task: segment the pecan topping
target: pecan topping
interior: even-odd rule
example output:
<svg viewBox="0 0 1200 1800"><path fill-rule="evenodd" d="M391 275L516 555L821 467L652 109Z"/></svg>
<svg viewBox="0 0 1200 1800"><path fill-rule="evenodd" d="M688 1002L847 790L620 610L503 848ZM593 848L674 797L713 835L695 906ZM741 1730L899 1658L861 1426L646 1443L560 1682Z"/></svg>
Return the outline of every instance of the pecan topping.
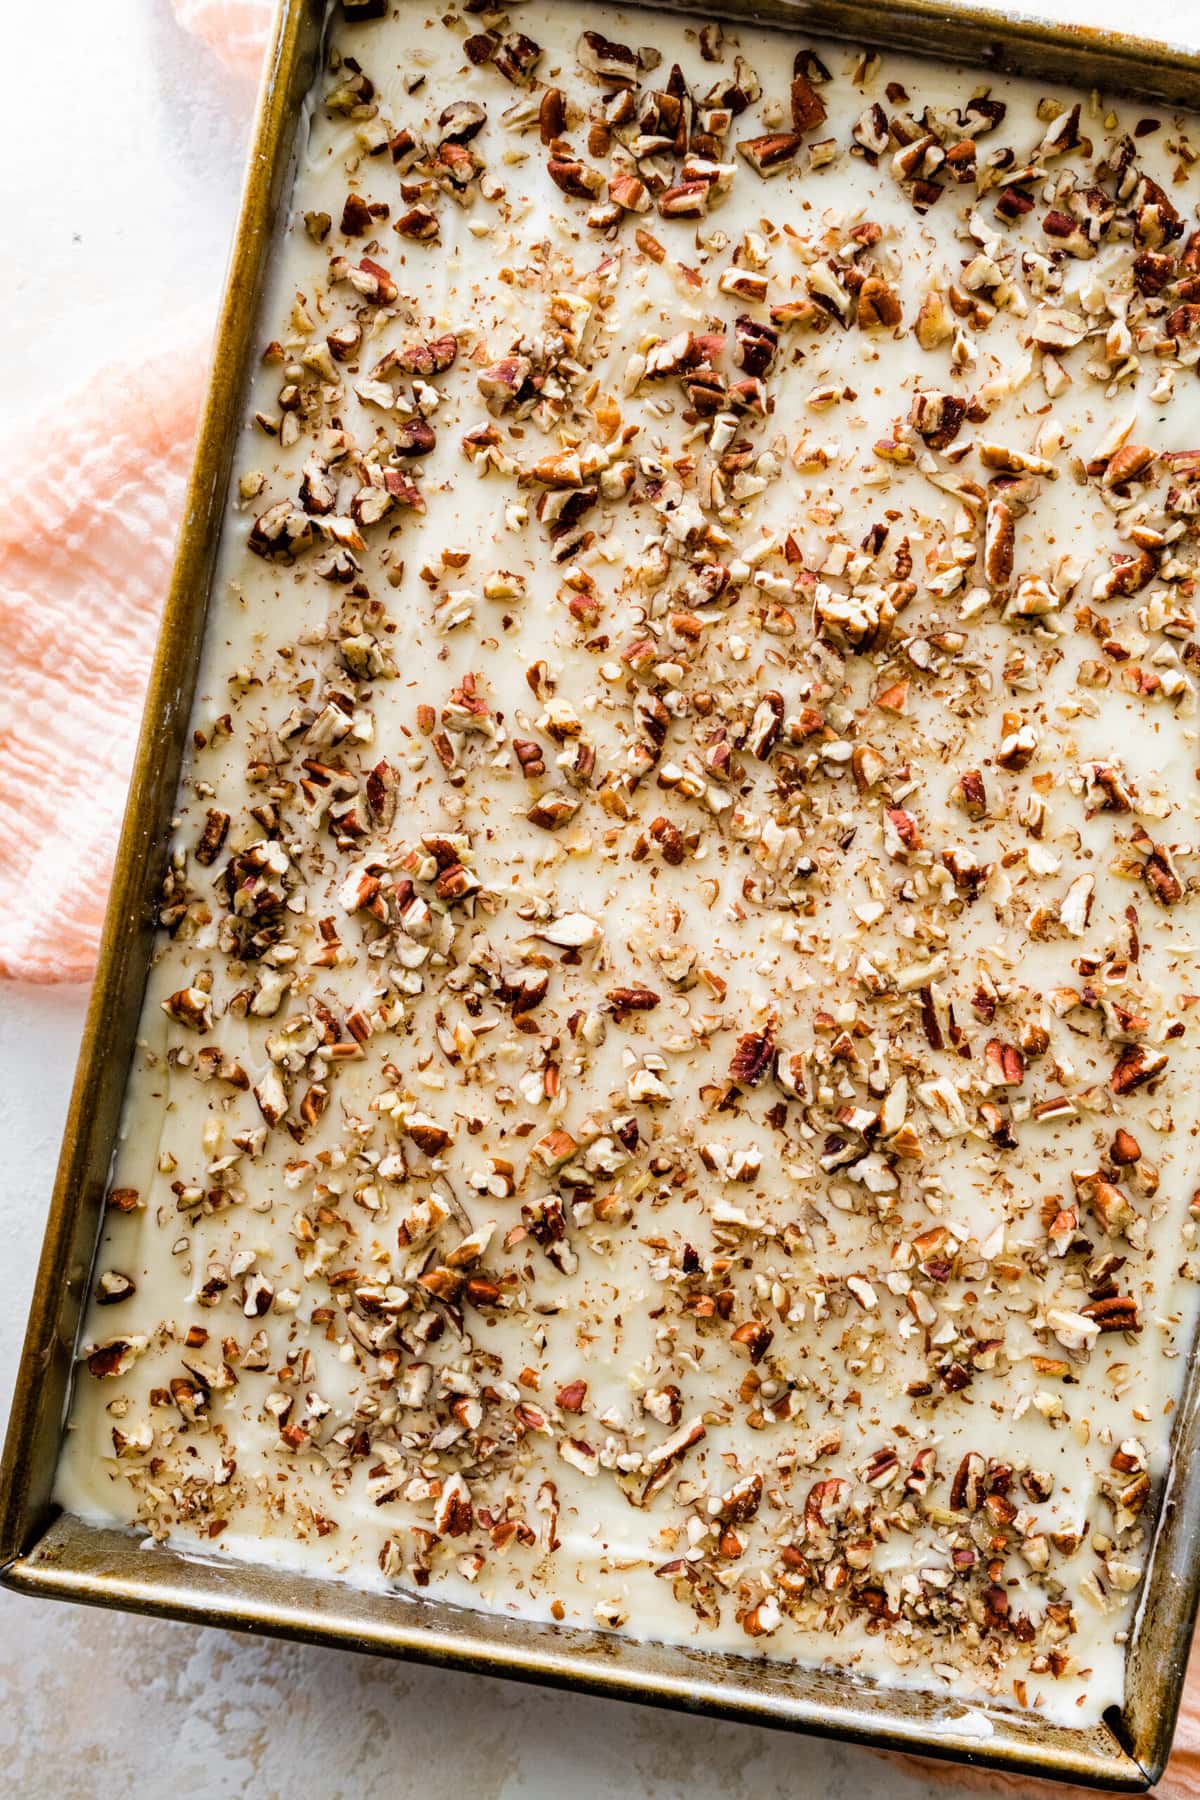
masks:
<svg viewBox="0 0 1200 1800"><path fill-rule="evenodd" d="M762 1031L743 1034L739 1039L729 1069L729 1078L736 1086L753 1087L759 1083L770 1067L774 1051L774 1039L772 1030L768 1028Z"/></svg>
<svg viewBox="0 0 1200 1800"><path fill-rule="evenodd" d="M1087 1726L1112 1702L1155 1521L1157 1463L1187 1360L1200 1213L1188 1151L1200 1126L1195 958L1200 451L1188 428L1200 334L1200 233L1187 222L1188 125L1023 85L875 55L779 57L757 28L659 17L645 45L612 9L579 20L555 0L521 20L480 0L426 21L366 0L335 12L255 368L158 902L151 991L87 1309L67 1474L155 1544L273 1539L308 1568L508 1609L528 1590L562 1622L802 1661L811 1647L968 1704L981 1691Z"/></svg>

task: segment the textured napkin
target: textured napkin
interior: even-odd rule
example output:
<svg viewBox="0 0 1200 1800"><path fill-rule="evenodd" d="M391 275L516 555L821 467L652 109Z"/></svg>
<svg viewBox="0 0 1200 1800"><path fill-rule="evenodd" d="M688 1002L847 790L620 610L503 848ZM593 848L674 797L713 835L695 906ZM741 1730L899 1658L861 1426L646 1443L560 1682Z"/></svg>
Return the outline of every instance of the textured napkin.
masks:
<svg viewBox="0 0 1200 1800"><path fill-rule="evenodd" d="M5 674L0 706L0 976L35 981L80 981L92 975L159 614L167 587L216 306L216 297L168 321L137 355L101 368L76 395L10 431L0 445L0 665ZM179 20L245 78L248 109L272 9L269 0L174 0Z"/></svg>
<svg viewBox="0 0 1200 1800"><path fill-rule="evenodd" d="M10 434L0 445L0 652L7 690L0 730L0 976L41 981L84 980L92 973L142 702L181 509L216 299L165 325L156 348L99 372L74 401ZM179 21L241 75L256 77L272 8L269 0L173 0ZM1200 1800L1200 1651L1193 1652L1172 1762L1155 1792L1163 1800ZM905 1758L906 1765L963 1791L1008 1794L1026 1800L1057 1800L1084 1791Z"/></svg>

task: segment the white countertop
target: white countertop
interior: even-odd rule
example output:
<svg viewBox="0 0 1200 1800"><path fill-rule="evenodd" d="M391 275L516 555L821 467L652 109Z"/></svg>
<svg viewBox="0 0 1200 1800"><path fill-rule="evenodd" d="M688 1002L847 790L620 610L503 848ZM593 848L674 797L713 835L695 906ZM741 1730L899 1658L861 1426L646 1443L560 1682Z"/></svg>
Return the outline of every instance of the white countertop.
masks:
<svg viewBox="0 0 1200 1800"><path fill-rule="evenodd" d="M476 1800L540 1800L570 1787L577 1795L700 1800L847 1800L850 1795L906 1800L952 1792L862 1750L499 1682L0 1594L0 1789L35 1800L187 1795L189 1800L359 1797L461 1794ZM0 420L13 419L81 380L105 355L135 346L146 324L217 290L236 198L249 96L178 31L167 0L55 0L52 59L46 59L46 11L9 6L0 197L12 254L0 302ZM83 990L0 987L0 1200L9 1300L0 1312L0 1423L6 1415L86 1000ZM1178 36L1189 10L1171 0L1029 0L1020 9L1163 37Z"/></svg>

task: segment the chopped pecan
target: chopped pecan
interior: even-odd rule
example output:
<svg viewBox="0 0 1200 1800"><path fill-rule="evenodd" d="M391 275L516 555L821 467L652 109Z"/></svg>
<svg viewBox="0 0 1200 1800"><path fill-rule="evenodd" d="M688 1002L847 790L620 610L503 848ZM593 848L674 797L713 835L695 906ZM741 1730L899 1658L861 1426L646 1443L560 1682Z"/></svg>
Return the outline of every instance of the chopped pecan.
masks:
<svg viewBox="0 0 1200 1800"><path fill-rule="evenodd" d="M793 127L795 132L803 134L814 129L825 121L828 115L823 101L805 72L798 65L791 84L790 96Z"/></svg>
<svg viewBox="0 0 1200 1800"><path fill-rule="evenodd" d="M639 75L637 54L626 45L607 39L597 31L585 30L578 41L576 51L580 66L609 86L620 88L631 88L636 85Z"/></svg>
<svg viewBox="0 0 1200 1800"><path fill-rule="evenodd" d="M858 290L857 323L861 329L880 327L891 329L899 327L903 321L901 303L894 289L879 276L869 276Z"/></svg>
<svg viewBox="0 0 1200 1800"><path fill-rule="evenodd" d="M205 825L194 851L195 858L202 866L211 866L216 860L224 843L230 822L230 814L217 808L208 808Z"/></svg>
<svg viewBox="0 0 1200 1800"><path fill-rule="evenodd" d="M737 1087L754 1087L769 1070L774 1054L774 1034L772 1028L768 1027L762 1031L746 1033L739 1038L729 1069L729 1078Z"/></svg>
<svg viewBox="0 0 1200 1800"><path fill-rule="evenodd" d="M400 236L416 242L431 242L439 236L439 224L437 214L426 205L418 204L411 207L396 220L393 228Z"/></svg>
<svg viewBox="0 0 1200 1800"><path fill-rule="evenodd" d="M929 392L915 393L910 412L910 420L915 430L933 450L944 450L955 440L966 415L966 403L959 397L946 392Z"/></svg>
<svg viewBox="0 0 1200 1800"><path fill-rule="evenodd" d="M768 177L779 172L793 163L804 141L799 132L770 132L753 139L740 141L737 146L738 151L758 174Z"/></svg>
<svg viewBox="0 0 1200 1800"><path fill-rule="evenodd" d="M459 345L457 335L447 332L432 340L412 342L400 350L396 359L396 366L407 373L425 378L443 373L454 365L458 355Z"/></svg>
<svg viewBox="0 0 1200 1800"><path fill-rule="evenodd" d="M1140 1044L1131 1044L1122 1049L1109 1078L1109 1085L1115 1094L1124 1095L1151 1081L1163 1072L1169 1060L1166 1053Z"/></svg>

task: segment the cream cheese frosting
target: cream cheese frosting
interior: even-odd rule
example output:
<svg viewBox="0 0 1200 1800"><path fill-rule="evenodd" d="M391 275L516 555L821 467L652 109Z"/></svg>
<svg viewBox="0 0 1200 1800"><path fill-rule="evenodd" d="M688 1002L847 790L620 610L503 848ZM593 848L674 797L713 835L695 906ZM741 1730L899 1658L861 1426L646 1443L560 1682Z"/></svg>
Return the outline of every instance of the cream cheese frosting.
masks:
<svg viewBox="0 0 1200 1800"><path fill-rule="evenodd" d="M1195 561L1200 250L1186 120L908 59L612 7L530 0L506 13L427 15L407 4L335 26L273 271L223 540L161 915L56 1495L66 1508L170 1543L524 1616L811 1664L1088 1723L1122 1697L1124 1653L1194 1322L1194 1141L1198 1127Z"/></svg>

